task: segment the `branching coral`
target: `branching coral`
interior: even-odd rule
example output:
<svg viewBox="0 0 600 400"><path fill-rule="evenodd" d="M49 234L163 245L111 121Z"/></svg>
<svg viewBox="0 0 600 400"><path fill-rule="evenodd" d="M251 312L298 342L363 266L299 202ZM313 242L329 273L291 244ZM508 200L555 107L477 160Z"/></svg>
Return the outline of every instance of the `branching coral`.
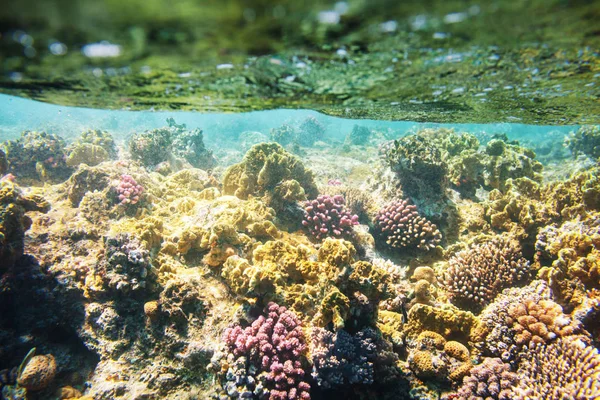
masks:
<svg viewBox="0 0 600 400"><path fill-rule="evenodd" d="M313 346L311 350L313 365L313 378L317 381L318 385L328 389L338 387L347 384L373 384L373 361L376 351L376 345L373 338L369 336L365 338L357 335L353 336L344 330L340 330L334 333L321 328L312 328L312 340Z"/></svg>
<svg viewBox="0 0 600 400"><path fill-rule="evenodd" d="M583 327L579 321L575 321L563 313L562 307L550 300L541 300L537 302L531 300L514 306L508 310L508 317L507 322L515 333L515 343L520 347L526 346L530 347L534 344L543 343L547 343L557 338L583 333Z"/></svg>
<svg viewBox="0 0 600 400"><path fill-rule="evenodd" d="M597 349L585 344L579 337L575 336L558 340L550 344L535 344L524 354L517 373L520 377L518 385L514 389L513 399L531 399L531 398L552 400L567 399L595 399L600 397L600 356Z"/></svg>
<svg viewBox="0 0 600 400"><path fill-rule="evenodd" d="M406 249L430 250L440 243L441 239L441 234L435 225L423 217L419 215L416 206L409 204L407 200L401 200L390 203L378 212L375 223L377 231L381 235L388 245L395 248Z"/></svg>
<svg viewBox="0 0 600 400"><path fill-rule="evenodd" d="M125 205L133 205L139 202L142 195L144 191L144 189L140 184L139 185L131 175L123 174L119 183L116 189L117 194L120 204Z"/></svg>
<svg viewBox="0 0 600 400"><path fill-rule="evenodd" d="M485 358L482 363L472 368L468 376L465 377L463 383L457 392L457 399L462 400L482 399L493 400L509 400L513 399L512 387L517 384L518 380L517 374L510 371L510 365L497 358Z"/></svg>
<svg viewBox="0 0 600 400"><path fill-rule="evenodd" d="M320 195L315 200L307 201L304 208L305 212L305 217L302 223L308 230L310 234L318 240L328 236L341 237L351 235L353 226L358 224L358 215L353 215L345 207L345 201L342 195L337 195L332 197L325 195Z"/></svg>
<svg viewBox="0 0 600 400"><path fill-rule="evenodd" d="M300 321L294 313L274 303L269 303L265 310L265 315L261 315L249 326L244 329L238 325L226 329L223 336L228 352L233 356L234 362L243 362L247 372L246 382L248 390L261 398L272 400L299 399L310 399L310 386L304 379L305 372L303 362L303 357L307 347L305 338ZM227 384L229 372L222 380L227 391ZM252 382L257 384L248 384L249 377L253 377ZM238 398L236 392L232 398Z"/></svg>
<svg viewBox="0 0 600 400"><path fill-rule="evenodd" d="M461 306L478 310L492 301L501 290L521 281L530 274L528 261L521 256L520 250L511 240L501 236L497 236L486 242L472 245L467 249L459 252L450 258L444 280L444 284L453 302Z"/></svg>

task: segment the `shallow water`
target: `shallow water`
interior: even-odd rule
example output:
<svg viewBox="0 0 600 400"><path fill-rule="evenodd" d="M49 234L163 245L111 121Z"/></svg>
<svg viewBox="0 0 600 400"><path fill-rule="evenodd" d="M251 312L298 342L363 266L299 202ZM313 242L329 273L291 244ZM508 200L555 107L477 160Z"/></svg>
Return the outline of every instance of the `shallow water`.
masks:
<svg viewBox="0 0 600 400"><path fill-rule="evenodd" d="M544 139L550 134L563 136L577 129L577 125L548 126L511 123L481 124L458 124L418 123L414 122L340 118L325 115L309 110L271 110L243 113L203 113L179 111L175 112L159 111L125 111L94 109L63 106L39 102L8 95L0 95L0 116L1 140L14 139L24 130L43 130L61 135L65 138L73 138L86 129L98 129L111 131L117 139L126 137L132 132L164 127L167 118L172 117L179 123L201 128L208 142L238 136L243 131L256 131L268 134L270 130L287 123L298 122L310 116L314 117L326 127L326 136L330 139L343 140L356 124L370 128L391 129L401 135L407 132L425 128L446 128L469 133L504 133L512 140L531 140Z"/></svg>

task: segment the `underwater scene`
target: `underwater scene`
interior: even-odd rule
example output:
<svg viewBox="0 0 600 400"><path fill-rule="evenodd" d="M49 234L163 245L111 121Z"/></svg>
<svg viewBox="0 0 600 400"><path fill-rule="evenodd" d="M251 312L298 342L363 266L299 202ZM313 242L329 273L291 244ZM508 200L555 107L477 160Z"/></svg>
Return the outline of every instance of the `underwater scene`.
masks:
<svg viewBox="0 0 600 400"><path fill-rule="evenodd" d="M589 400L600 399L600 81L599 1L394 2L386 1L292 2L163 0L10 2L0 10L0 400L194 400L198 399L343 400Z"/></svg>

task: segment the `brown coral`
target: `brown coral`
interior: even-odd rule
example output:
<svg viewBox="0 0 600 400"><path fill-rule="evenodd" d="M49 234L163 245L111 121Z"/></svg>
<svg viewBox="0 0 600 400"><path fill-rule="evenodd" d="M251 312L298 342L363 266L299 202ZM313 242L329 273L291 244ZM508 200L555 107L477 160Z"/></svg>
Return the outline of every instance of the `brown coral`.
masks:
<svg viewBox="0 0 600 400"><path fill-rule="evenodd" d="M17 379L18 385L30 391L36 391L41 390L49 386L52 382L56 374L57 370L55 359L53 355L49 354L47 355L40 355L34 356L29 360Z"/></svg>
<svg viewBox="0 0 600 400"><path fill-rule="evenodd" d="M435 248L441 241L441 234L436 225L432 223L418 213L416 206L412 205L406 200L396 200L387 205L378 212L375 222L377 231L390 247L402 249L417 249L426 251Z"/></svg>
<svg viewBox="0 0 600 400"><path fill-rule="evenodd" d="M520 281L529 275L529 262L522 257L520 248L504 236L497 236L489 241L471 246L467 249L457 253L449 260L444 282L445 286L449 293L453 303L468 308L478 310L493 300L502 289Z"/></svg>
<svg viewBox="0 0 600 400"><path fill-rule="evenodd" d="M537 302L530 300L514 306L508 312L509 317L507 321L509 325L512 324L512 328L515 332L515 341L517 345L530 347L533 344L541 344L546 343L559 337L569 336L584 331L581 323L572 319L563 313L562 307L550 300L541 300Z"/></svg>

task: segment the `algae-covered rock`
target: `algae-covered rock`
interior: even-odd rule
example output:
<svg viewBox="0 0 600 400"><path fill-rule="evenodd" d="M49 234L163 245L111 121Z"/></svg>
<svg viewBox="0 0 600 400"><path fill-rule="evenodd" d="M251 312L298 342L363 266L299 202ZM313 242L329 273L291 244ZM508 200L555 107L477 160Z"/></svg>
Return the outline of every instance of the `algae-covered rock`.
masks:
<svg viewBox="0 0 600 400"><path fill-rule="evenodd" d="M39 195L24 196L18 186L9 180L2 180L0 183L0 271L4 271L12 267L16 260L23 255L25 231L30 228L32 221L25 213L29 211L34 211L47 212L50 208L50 204Z"/></svg>
<svg viewBox="0 0 600 400"><path fill-rule="evenodd" d="M365 126L359 125L354 125L352 131L346 136L345 141L346 144L359 145L363 145L367 144L371 136L371 130Z"/></svg>
<svg viewBox="0 0 600 400"><path fill-rule="evenodd" d="M68 156L66 162L69 167L76 167L79 165L84 163L90 166L94 166L103 162L109 159L109 155L103 147L87 143L81 143L71 148Z"/></svg>
<svg viewBox="0 0 600 400"><path fill-rule="evenodd" d="M203 133L201 129L187 130L185 124L179 125L175 124L173 120L168 119L169 126L139 133L134 134L129 143L129 150L133 159L140 162L144 167L153 168L164 162L168 162L175 169L179 169L186 164L196 168L209 169L215 165L215 160L211 151L205 147L203 139Z"/></svg>
<svg viewBox="0 0 600 400"><path fill-rule="evenodd" d="M117 155L117 149L112 135L108 131L94 130L86 130L81 135L68 149L68 155L66 161L67 165L71 167L76 167L80 164L84 163L90 166L94 166L108 160L116 159Z"/></svg>
<svg viewBox="0 0 600 400"><path fill-rule="evenodd" d="M247 152L242 162L228 168L223 178L223 190L225 194L231 194L245 200L250 196L262 198L269 204L280 205L301 200L305 200L307 196L313 199L319 193L315 184L312 172L305 167L299 158L289 153L276 143L263 143L254 146Z"/></svg>
<svg viewBox="0 0 600 400"><path fill-rule="evenodd" d="M586 125L581 127L576 131L571 133L565 140L565 143L575 157L582 153L594 160L600 159L600 126Z"/></svg>
<svg viewBox="0 0 600 400"><path fill-rule="evenodd" d="M65 142L58 136L44 132L28 131L24 131L19 139L6 141L2 146L8 161L8 167L7 171L19 178L35 182L44 181L57 182L67 179L71 171L70 167L66 163L66 153Z"/></svg>

